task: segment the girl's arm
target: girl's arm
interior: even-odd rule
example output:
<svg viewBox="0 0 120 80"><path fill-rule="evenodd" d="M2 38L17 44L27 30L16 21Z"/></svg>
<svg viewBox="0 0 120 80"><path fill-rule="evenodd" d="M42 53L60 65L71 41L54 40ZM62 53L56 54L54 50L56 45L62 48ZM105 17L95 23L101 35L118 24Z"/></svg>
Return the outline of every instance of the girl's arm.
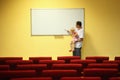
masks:
<svg viewBox="0 0 120 80"><path fill-rule="evenodd" d="M69 35L73 35L70 30L67 30L65 29Z"/></svg>

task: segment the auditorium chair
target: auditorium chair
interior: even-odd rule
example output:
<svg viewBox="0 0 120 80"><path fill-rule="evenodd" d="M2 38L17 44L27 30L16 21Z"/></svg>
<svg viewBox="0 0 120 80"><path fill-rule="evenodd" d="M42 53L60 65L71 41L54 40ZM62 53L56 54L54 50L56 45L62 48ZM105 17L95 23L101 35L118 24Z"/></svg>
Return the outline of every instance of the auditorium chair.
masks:
<svg viewBox="0 0 120 80"><path fill-rule="evenodd" d="M102 80L106 80L110 77L117 76L118 74L118 69L115 69L111 68L113 69L109 68L85 68L83 71L83 76L90 77L95 77L96 76L97 77L98 76L102 78Z"/></svg>
<svg viewBox="0 0 120 80"><path fill-rule="evenodd" d="M96 63L96 60L82 60L74 59L76 60L71 60L70 63L73 64L71 63L76 64L82 64L84 69L86 67L87 67L88 64L92 63Z"/></svg>
<svg viewBox="0 0 120 80"><path fill-rule="evenodd" d="M10 69L13 70L15 69L17 64L33 64L33 61L31 60L7 60L6 59L5 64L9 64L10 65Z"/></svg>
<svg viewBox="0 0 120 80"><path fill-rule="evenodd" d="M115 60L120 60L120 56L115 56Z"/></svg>
<svg viewBox="0 0 120 80"><path fill-rule="evenodd" d="M109 80L120 80L120 77L110 77Z"/></svg>
<svg viewBox="0 0 120 80"><path fill-rule="evenodd" d="M2 70L4 71L0 71L0 80L9 80L10 78L23 77L35 77L36 75L36 71L34 70Z"/></svg>
<svg viewBox="0 0 120 80"><path fill-rule="evenodd" d="M120 60L111 60L107 61L109 60L104 60L103 63L116 64L118 64L118 68L120 72Z"/></svg>
<svg viewBox="0 0 120 80"><path fill-rule="evenodd" d="M38 64L39 62L39 60L52 60L52 57L29 57L29 60L33 60L34 63Z"/></svg>
<svg viewBox="0 0 120 80"><path fill-rule="evenodd" d="M3 70L9 70L10 68L10 66L8 65L0 65L0 71Z"/></svg>
<svg viewBox="0 0 120 80"><path fill-rule="evenodd" d="M60 56L56 58L59 60L65 60L65 63L70 63L70 60L76 59L80 59L80 56Z"/></svg>
<svg viewBox="0 0 120 80"><path fill-rule="evenodd" d="M103 63L107 63L114 64L115 63L120 64L120 60L104 60Z"/></svg>
<svg viewBox="0 0 120 80"><path fill-rule="evenodd" d="M43 69L47 69L47 64L26 64L22 65L17 65L16 68L18 70L36 70L37 74L40 74Z"/></svg>
<svg viewBox="0 0 120 80"><path fill-rule="evenodd" d="M33 61L31 60L6 60L5 63L8 64L33 64Z"/></svg>
<svg viewBox="0 0 120 80"><path fill-rule="evenodd" d="M30 77L28 78L13 78L9 80L52 80L52 78L50 77Z"/></svg>
<svg viewBox="0 0 120 80"><path fill-rule="evenodd" d="M52 69L59 69L64 70L68 70L72 69L77 70L79 76L80 75L81 75L82 68L82 64L73 64L67 63L65 64L54 64L52 65Z"/></svg>
<svg viewBox="0 0 120 80"><path fill-rule="evenodd" d="M53 79L54 80L59 80L61 76L62 77L67 77L76 76L77 75L77 71L75 70L43 70L42 72L42 76L47 77L52 77Z"/></svg>
<svg viewBox="0 0 120 80"><path fill-rule="evenodd" d="M96 60L97 63L101 63L105 60L109 60L109 57L107 56L89 56L85 58L87 59L91 59Z"/></svg>
<svg viewBox="0 0 120 80"><path fill-rule="evenodd" d="M39 64L47 64L48 69L51 69L53 63L54 64L64 64L66 62L63 60L39 60Z"/></svg>
<svg viewBox="0 0 120 80"><path fill-rule="evenodd" d="M24 58L20 57L0 57L0 64L5 64L5 61L8 60L22 60Z"/></svg>
<svg viewBox="0 0 120 80"><path fill-rule="evenodd" d="M113 68L116 69L114 68L118 69L119 65L116 63L113 64L109 63L90 63L90 65L89 63L87 67L90 68Z"/></svg>
<svg viewBox="0 0 120 80"><path fill-rule="evenodd" d="M101 77L63 77L59 80L101 80Z"/></svg>

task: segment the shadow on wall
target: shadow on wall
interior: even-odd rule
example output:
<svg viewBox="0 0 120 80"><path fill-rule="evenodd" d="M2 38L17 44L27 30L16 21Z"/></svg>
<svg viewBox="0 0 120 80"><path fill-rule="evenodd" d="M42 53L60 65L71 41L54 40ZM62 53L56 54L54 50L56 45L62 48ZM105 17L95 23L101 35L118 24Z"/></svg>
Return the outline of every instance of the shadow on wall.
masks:
<svg viewBox="0 0 120 80"><path fill-rule="evenodd" d="M63 39L65 37L61 35L56 36L58 35L54 36L55 39Z"/></svg>
<svg viewBox="0 0 120 80"><path fill-rule="evenodd" d="M82 59L85 59L86 56L97 56L97 54L98 56L97 51L93 43L91 36L86 32L85 31L84 41L83 41L82 54Z"/></svg>

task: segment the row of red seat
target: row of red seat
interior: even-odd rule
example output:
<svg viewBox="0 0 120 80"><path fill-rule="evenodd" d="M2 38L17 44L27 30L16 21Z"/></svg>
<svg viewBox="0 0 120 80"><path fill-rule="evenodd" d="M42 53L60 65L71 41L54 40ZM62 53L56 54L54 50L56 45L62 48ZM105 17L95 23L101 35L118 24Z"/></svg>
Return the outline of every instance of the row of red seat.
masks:
<svg viewBox="0 0 120 80"><path fill-rule="evenodd" d="M65 63L65 61L63 60L39 60L37 64L44 64L48 67L46 68L50 68L54 65L52 64L82 64L83 69L84 68L88 66L90 67L91 64L91 68L94 64L94 66L98 66L103 67L101 66L105 67L105 64L107 68L108 66L110 69L110 66L113 67L117 66L116 67L120 66L120 60L114 60L116 61L109 60L105 60L101 63L98 64L96 61L97 60L90 60L86 59L88 60L73 59L72 61L71 59L69 63ZM34 65L36 64L31 60L6 60L4 64L0 66L0 70L1 69L3 68L4 70L4 68L7 69L10 67L14 68L12 69L16 68L16 66L25 64Z"/></svg>
<svg viewBox="0 0 120 80"><path fill-rule="evenodd" d="M6 60L4 64L33 64L35 63L31 60ZM70 63L82 63L80 64L87 63L97 63L96 60L92 60L88 59L86 60L74 59L75 60L70 60L69 64ZM52 63L50 64L57 63L65 63L65 61L63 60L38 60L38 64L41 63L39 64L43 64L46 63L44 64ZM116 61L112 60L105 60L101 63L118 63L119 65L120 61L120 60L114 60Z"/></svg>
<svg viewBox="0 0 120 80"><path fill-rule="evenodd" d="M109 56L89 56L87 57L86 58L86 59L90 59L99 60L109 60ZM61 56L57 57L57 60L67 60L76 59L80 59L80 57L78 56ZM0 57L0 62L8 60L22 60L24 58L20 57ZM29 57L29 60L37 61L38 60L52 60L52 57ZM115 60L120 60L120 56L115 56Z"/></svg>
<svg viewBox="0 0 120 80"><path fill-rule="evenodd" d="M52 63L58 63L56 62L61 63L70 63L72 59L74 62L81 62L79 61L80 59L82 63L83 62L87 62L86 60L88 60L88 62L92 62L100 63L105 62L115 63L119 63L119 57L116 57L116 60L109 60L109 57L87 57L85 58L87 59L83 60L82 61L79 56L64 56L62 57L58 57L58 58L57 62L56 60L53 60L52 59L51 57L30 57L29 60L22 60L22 57L0 57L0 64L4 64L9 63L7 64L11 63L9 64L15 63L13 64L18 63L16 64L20 63L18 64L24 64L37 63L37 64L40 63L44 62L40 60L43 60L52 60L52 61L53 62L49 61L51 62L48 61L50 64L50 62ZM47 62L47 61L44 61L46 62ZM75 60L77 61L74 61ZM95 61L92 61L93 60Z"/></svg>
<svg viewBox="0 0 120 80"><path fill-rule="evenodd" d="M72 69L70 70L44 70L38 74L35 70L5 70L7 71L3 70L5 71L0 71L0 79L4 79L2 80L7 79L19 77L41 77L39 76L46 77L51 77L55 80L56 78L58 80L62 77L79 77L80 76L77 71L77 70ZM98 76L102 78L104 78L104 80L106 80L110 77L114 77L118 76L117 73L118 73L117 69L96 69L98 68L94 69L96 68L92 69L88 68L89 69L84 69L83 74L84 77L98 77Z"/></svg>
<svg viewBox="0 0 120 80"><path fill-rule="evenodd" d="M12 66L12 69L16 69L16 68L20 69L21 65L23 67L29 67L27 66L33 67L31 66L35 67L47 69L51 69L56 67L54 66L58 66L63 67L61 66L65 67L65 65L68 69L68 66L72 67L73 66L77 66L75 67L79 66L79 68L93 67L102 68L102 67L105 68L119 68L120 64L120 60L114 61L115 62L111 61L105 61L102 63L96 63L96 61L94 60L71 60L70 63L65 63L65 61L63 60L41 60L40 59L39 64L35 64L30 60L8 60L7 59L6 64L2 65L0 65L0 70L6 70L11 69Z"/></svg>
<svg viewBox="0 0 120 80"><path fill-rule="evenodd" d="M101 78L99 77L63 77L59 80L101 80ZM52 78L50 77L44 77L38 78L40 77L37 77L33 78L15 78L10 80L52 80ZM110 78L108 79L110 80L120 80L120 77L112 77Z"/></svg>

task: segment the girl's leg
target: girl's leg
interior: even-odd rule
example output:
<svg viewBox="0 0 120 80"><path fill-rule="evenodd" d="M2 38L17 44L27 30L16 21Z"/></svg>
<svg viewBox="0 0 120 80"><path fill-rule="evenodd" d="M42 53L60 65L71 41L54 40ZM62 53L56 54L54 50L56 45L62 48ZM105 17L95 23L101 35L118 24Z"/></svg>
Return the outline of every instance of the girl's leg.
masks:
<svg viewBox="0 0 120 80"><path fill-rule="evenodd" d="M69 52L73 52L74 50L75 45L74 41L71 41L70 46L71 50L70 48Z"/></svg>

